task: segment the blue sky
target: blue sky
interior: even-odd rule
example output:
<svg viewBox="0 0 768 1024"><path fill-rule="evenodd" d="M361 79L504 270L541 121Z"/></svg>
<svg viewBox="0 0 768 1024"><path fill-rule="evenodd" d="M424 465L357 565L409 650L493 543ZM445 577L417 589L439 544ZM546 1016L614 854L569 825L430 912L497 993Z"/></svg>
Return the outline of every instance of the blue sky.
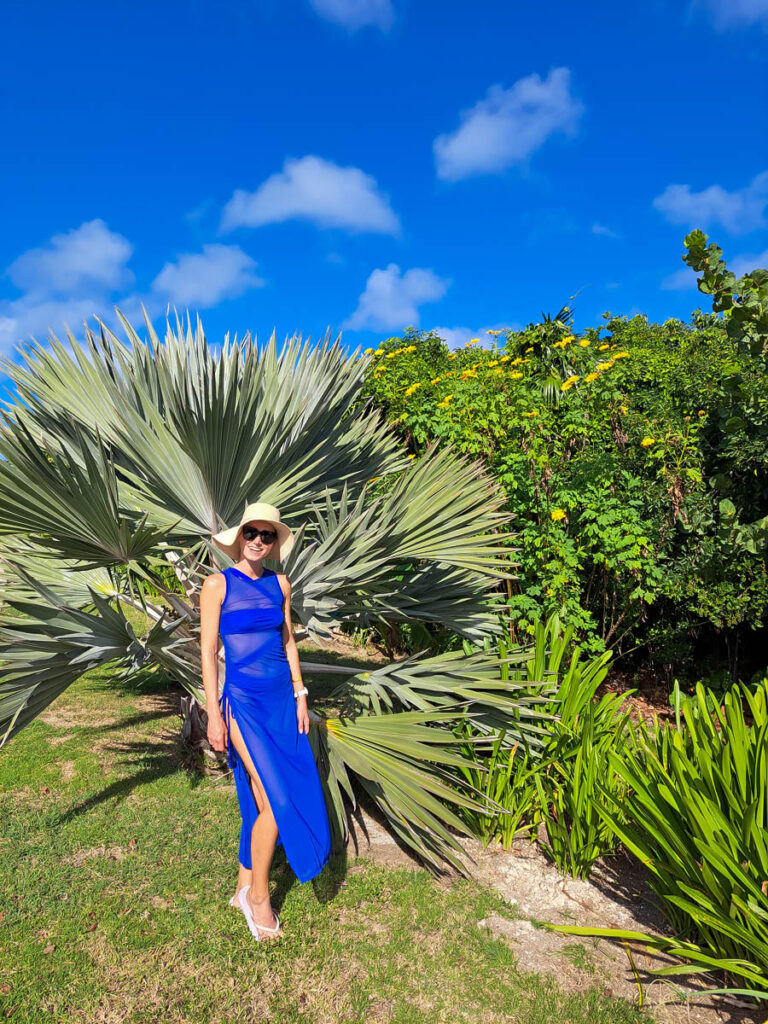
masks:
<svg viewBox="0 0 768 1024"><path fill-rule="evenodd" d="M220 5L199 2L24 3L6 0L0 18L4 52L0 72L2 230L0 240L0 352L9 355L18 340L80 325L95 313L109 320L115 302L134 318L142 301L160 323L168 304L200 312L212 342L231 332L320 334L343 329L346 344L368 346L410 324L440 328L454 346L488 328L524 324L576 297L577 328L596 323L603 311L683 318L707 301L695 291L695 277L680 261L683 237L693 225L708 231L738 271L768 264L768 63L768 0L649 0L642 4L428 0L253 0Z"/></svg>

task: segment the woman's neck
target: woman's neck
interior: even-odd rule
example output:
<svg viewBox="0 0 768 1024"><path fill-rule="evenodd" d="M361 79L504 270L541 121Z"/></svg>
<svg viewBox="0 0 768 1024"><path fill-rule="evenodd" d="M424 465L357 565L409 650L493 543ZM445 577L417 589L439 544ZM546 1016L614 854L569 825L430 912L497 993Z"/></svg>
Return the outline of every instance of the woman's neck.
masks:
<svg viewBox="0 0 768 1024"><path fill-rule="evenodd" d="M261 559L252 561L247 558L243 557L234 567L252 578L259 578L266 571L263 566Z"/></svg>

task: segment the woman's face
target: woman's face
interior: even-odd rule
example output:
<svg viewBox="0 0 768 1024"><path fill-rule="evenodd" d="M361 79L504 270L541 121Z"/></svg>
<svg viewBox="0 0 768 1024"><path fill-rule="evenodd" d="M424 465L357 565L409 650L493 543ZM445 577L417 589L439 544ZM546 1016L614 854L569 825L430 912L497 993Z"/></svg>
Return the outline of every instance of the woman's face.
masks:
<svg viewBox="0 0 768 1024"><path fill-rule="evenodd" d="M240 544L240 558L246 557L252 560L272 556L277 544L277 539L270 544L264 544L259 534L248 542L243 535L243 527L238 535ZM255 520L247 522L244 527L252 527L256 529L276 532L273 524L267 521L259 520Z"/></svg>

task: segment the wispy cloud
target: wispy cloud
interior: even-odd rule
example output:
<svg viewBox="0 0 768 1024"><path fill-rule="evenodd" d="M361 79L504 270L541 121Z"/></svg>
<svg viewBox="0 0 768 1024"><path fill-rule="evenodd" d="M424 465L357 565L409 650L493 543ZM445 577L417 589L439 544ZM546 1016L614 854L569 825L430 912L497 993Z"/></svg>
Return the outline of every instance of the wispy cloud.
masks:
<svg viewBox="0 0 768 1024"><path fill-rule="evenodd" d="M711 18L715 27L719 31L741 28L757 25L768 30L768 0L694 0L693 6L705 9Z"/></svg>
<svg viewBox="0 0 768 1024"><path fill-rule="evenodd" d="M620 233L600 223L594 222L591 228L592 233L596 235L608 237L614 239L618 239L622 237Z"/></svg>
<svg viewBox="0 0 768 1024"><path fill-rule="evenodd" d="M256 273L256 262L237 245L205 244L201 252L181 254L174 261L166 263L152 283L152 291L154 295L165 298L170 304L180 307L211 308L223 300L240 296L250 289L263 286L265 282Z"/></svg>
<svg viewBox="0 0 768 1024"><path fill-rule="evenodd" d="M735 257L729 264L729 268L738 278L756 269L768 269L768 249L760 253L756 254L745 254Z"/></svg>
<svg viewBox="0 0 768 1024"><path fill-rule="evenodd" d="M757 175L745 188L729 192L718 185L713 185L699 192L692 192L690 185L675 184L667 186L663 193L653 200L654 207L662 213L670 223L696 227L706 227L711 224L718 223L731 234L743 234L766 225L765 210L768 203L768 170Z"/></svg>
<svg viewBox="0 0 768 1024"><path fill-rule="evenodd" d="M686 266L662 279L661 286L661 290L668 291L697 290L697 277L693 270Z"/></svg>
<svg viewBox="0 0 768 1024"><path fill-rule="evenodd" d="M382 194L375 179L356 167L343 167L319 157L309 155L299 159L287 159L281 172L274 174L262 183L255 192L237 190L224 208L220 229L225 232L240 227L255 227L292 220L304 220L325 228L339 228L352 232L367 232L397 235L401 227L386 195Z"/></svg>
<svg viewBox="0 0 768 1024"><path fill-rule="evenodd" d="M354 32L365 26L374 26L385 32L391 28L394 17L394 11L391 0L309 0L311 6L321 17L345 27L349 32Z"/></svg>
<svg viewBox="0 0 768 1024"><path fill-rule="evenodd" d="M554 135L574 135L585 107L571 94L570 69L562 67L552 70L544 81L537 73L521 79L505 90L500 84L492 86L485 97L472 108L461 113L461 124L454 132L437 136L433 145L438 177L444 180L453 181L481 174L498 173L527 159Z"/></svg>
<svg viewBox="0 0 768 1024"><path fill-rule="evenodd" d="M415 268L402 273L399 266L393 263L385 269L377 269L372 272L359 299L357 308L342 326L349 329L400 330L410 325L417 326L419 322L419 306L443 298L451 282L437 276L431 269Z"/></svg>

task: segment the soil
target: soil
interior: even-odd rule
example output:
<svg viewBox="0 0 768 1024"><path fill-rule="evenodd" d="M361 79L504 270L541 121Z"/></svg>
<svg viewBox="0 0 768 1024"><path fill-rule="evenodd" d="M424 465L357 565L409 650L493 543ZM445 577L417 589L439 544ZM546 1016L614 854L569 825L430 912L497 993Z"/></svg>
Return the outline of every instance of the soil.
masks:
<svg viewBox="0 0 768 1024"><path fill-rule="evenodd" d="M497 845L484 848L477 839L457 836L466 852L470 877L498 892L510 907L510 916L495 914L476 922L515 950L519 971L555 974L560 984L572 992L596 985L605 993L638 1004L639 991L656 1024L764 1024L768 1019L768 1013L735 999L699 994L722 984L715 978L691 976L660 979L647 972L672 963L672 959L646 952L642 943L629 946L634 968L623 945L599 938L565 935L545 929L544 923L630 930L663 935L670 934L639 863L625 854L598 864L588 882L561 875L538 847L525 840L516 841L508 852ZM352 820L347 852L349 858L364 857L388 867L420 868L422 863L390 834L377 811L358 807ZM447 871L437 880L451 886L459 874Z"/></svg>

